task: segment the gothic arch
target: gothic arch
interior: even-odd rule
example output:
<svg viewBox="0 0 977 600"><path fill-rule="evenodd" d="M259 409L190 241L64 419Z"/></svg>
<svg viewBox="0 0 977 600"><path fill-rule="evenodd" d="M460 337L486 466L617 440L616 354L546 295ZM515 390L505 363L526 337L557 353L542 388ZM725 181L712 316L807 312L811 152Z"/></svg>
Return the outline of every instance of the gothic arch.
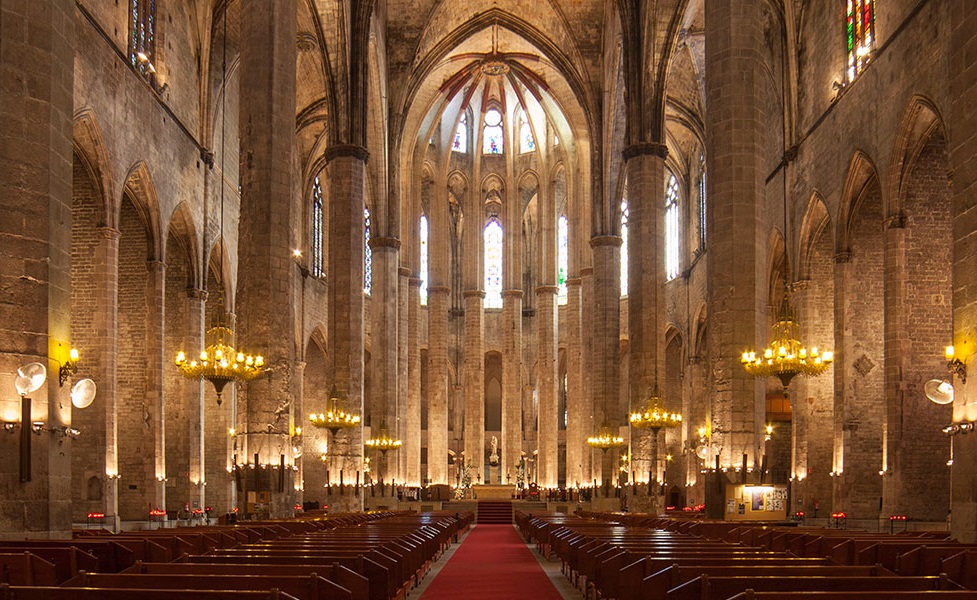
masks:
<svg viewBox="0 0 977 600"><path fill-rule="evenodd" d="M72 137L74 151L86 166L92 179L96 184L101 199L98 208L97 224L118 229L118 213L119 207L115 205L117 198L114 189L110 163L101 130L93 110L88 107L75 112Z"/></svg>
<svg viewBox="0 0 977 600"><path fill-rule="evenodd" d="M179 204L173 212L170 218L168 230L179 246L183 250L190 269L188 287L202 289L204 284L200 267L202 262L200 251L199 235L196 229L190 205L185 201ZM171 257L163 256L165 261Z"/></svg>
<svg viewBox="0 0 977 600"><path fill-rule="evenodd" d="M161 231L159 202L150 172L143 161L138 161L128 172L125 180L124 191L132 202L139 214L145 227L147 236L147 260L153 261L162 260L163 256L163 239ZM121 201L115 211L114 222L118 223L120 218Z"/></svg>
<svg viewBox="0 0 977 600"><path fill-rule="evenodd" d="M946 130L943 119L932 101L924 96L915 95L910 100L904 112L897 135L891 161L887 186L887 197L893 201L886 212L887 217L897 216L905 212L906 192L918 157L934 134L940 134L946 140Z"/></svg>
<svg viewBox="0 0 977 600"><path fill-rule="evenodd" d="M770 233L767 245L768 250L767 254L768 260L767 270L768 274L768 305L774 307L775 311L783 296L783 287L785 280L790 284L790 262L786 245L782 231L778 228L774 228Z"/></svg>
<svg viewBox="0 0 977 600"><path fill-rule="evenodd" d="M217 284L223 291L224 310L234 313L236 284L233 277L234 269L232 265L232 255L229 251L224 238L218 238L213 244L206 258L208 266L206 271L213 275ZM212 294L217 294L218 290L207 290ZM208 279L205 275L204 282Z"/></svg>
<svg viewBox="0 0 977 600"><path fill-rule="evenodd" d="M837 253L850 252L852 244L853 226L863 194L872 183L879 180L878 173L874 161L866 154L860 150L855 152L850 160L843 187L838 210L837 228L835 237ZM885 207L884 196L882 202Z"/></svg>
<svg viewBox="0 0 977 600"><path fill-rule="evenodd" d="M814 245L823 233L831 231L831 219L826 204L818 191L813 191L809 200L802 220L799 239L796 280L810 280L811 267L810 263Z"/></svg>

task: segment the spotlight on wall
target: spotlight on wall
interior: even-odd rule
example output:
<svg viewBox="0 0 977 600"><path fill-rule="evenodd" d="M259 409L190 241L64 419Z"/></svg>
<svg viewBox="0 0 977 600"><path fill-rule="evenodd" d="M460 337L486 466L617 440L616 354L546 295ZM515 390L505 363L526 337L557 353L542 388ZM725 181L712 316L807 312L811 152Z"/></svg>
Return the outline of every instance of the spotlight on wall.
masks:
<svg viewBox="0 0 977 600"><path fill-rule="evenodd" d="M924 393L928 399L937 404L942 405L951 404L954 399L954 388L951 383L941 379L931 379L924 384Z"/></svg>
<svg viewBox="0 0 977 600"><path fill-rule="evenodd" d="M947 369L950 374L959 378L962 383L966 383L966 367L965 362L956 357L955 347L951 345L946 347L945 352L945 357L947 361Z"/></svg>
<svg viewBox="0 0 977 600"><path fill-rule="evenodd" d="M61 365L59 372L59 385L63 387L68 378L75 374L80 356L79 351L75 348L71 348L69 352L69 359L65 363Z"/></svg>
<svg viewBox="0 0 977 600"><path fill-rule="evenodd" d="M91 379L88 378L80 380L74 384L70 393L72 404L75 408L82 409L86 408L91 405L96 396L97 388L96 383Z"/></svg>

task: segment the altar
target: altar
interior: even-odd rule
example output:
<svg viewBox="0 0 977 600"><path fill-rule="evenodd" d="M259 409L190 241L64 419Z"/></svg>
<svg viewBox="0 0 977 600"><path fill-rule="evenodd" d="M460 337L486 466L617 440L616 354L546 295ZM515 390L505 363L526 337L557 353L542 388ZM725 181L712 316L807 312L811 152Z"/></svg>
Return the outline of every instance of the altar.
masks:
<svg viewBox="0 0 977 600"><path fill-rule="evenodd" d="M516 485L494 484L474 484L473 489L475 498L479 500L488 499L498 500L499 499L509 500L514 497L516 490Z"/></svg>

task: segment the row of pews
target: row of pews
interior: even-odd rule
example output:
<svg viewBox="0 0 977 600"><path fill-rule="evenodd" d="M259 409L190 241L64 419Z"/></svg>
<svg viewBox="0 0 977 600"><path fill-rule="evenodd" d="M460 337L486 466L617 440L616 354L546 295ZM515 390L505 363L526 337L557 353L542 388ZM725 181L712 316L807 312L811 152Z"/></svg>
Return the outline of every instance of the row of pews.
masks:
<svg viewBox="0 0 977 600"><path fill-rule="evenodd" d="M0 600L185 600L192 597L207 600L293 599L298 600L404 600L446 548L474 523L473 513L437 512L433 513L381 512L337 515L314 514L293 520L250 522L232 525L165 529L114 534L103 530L77 530L71 540L0 540Z"/></svg>
<svg viewBox="0 0 977 600"><path fill-rule="evenodd" d="M561 560L564 575L580 590L586 600L725 600L814 598L824 600L897 600L901 598L932 598L936 600L977 600L977 547L950 539L945 532L916 532L891 535L847 530L738 524L734 522L675 520L650 516L607 513L579 513L575 515L517 512L515 519L521 534L547 558L554 556Z"/></svg>

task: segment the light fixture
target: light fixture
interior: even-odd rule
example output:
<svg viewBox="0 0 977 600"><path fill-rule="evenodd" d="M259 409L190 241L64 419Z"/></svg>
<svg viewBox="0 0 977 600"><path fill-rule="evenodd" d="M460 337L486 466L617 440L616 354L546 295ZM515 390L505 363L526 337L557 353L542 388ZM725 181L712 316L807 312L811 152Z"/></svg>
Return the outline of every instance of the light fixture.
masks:
<svg viewBox="0 0 977 600"><path fill-rule="evenodd" d="M816 376L825 372L833 360L833 353L829 351L820 351L817 347L807 348L798 340L800 328L790 301L788 288L785 284L783 300L777 314L777 319L772 328L773 335L770 343L764 351L758 355L755 351L747 351L743 353L741 361L748 374L757 377L766 377L775 376L779 378L786 393L792 379L797 375Z"/></svg>
<svg viewBox="0 0 977 600"><path fill-rule="evenodd" d="M14 386L21 397L21 422L19 468L21 482L28 482L32 480L31 447L31 435L33 428L32 409L32 400L26 396L41 388L46 380L47 374L46 368L42 363L34 362L18 368Z"/></svg>
<svg viewBox="0 0 977 600"><path fill-rule="evenodd" d="M399 449L402 445L402 441L398 438L392 438L389 434L386 424L385 418L381 423L377 435L367 439L364 443L367 447L379 451L385 456L388 451Z"/></svg>
<svg viewBox="0 0 977 600"><path fill-rule="evenodd" d="M59 385L63 387L68 378L72 376L77 370L77 365L80 356L78 350L72 347L69 352L69 360L62 364L59 370Z"/></svg>
<svg viewBox="0 0 977 600"><path fill-rule="evenodd" d="M668 428L675 427L681 424L683 416L679 413L674 413L667 411L664 407L664 402L661 396L657 381L653 389L652 395L649 399L647 407L643 411L639 410L631 413L628 418L632 427L639 428L646 428L651 430L656 433L662 428Z"/></svg>
<svg viewBox="0 0 977 600"><path fill-rule="evenodd" d="M945 352L945 357L947 360L947 369L950 374L959 378L962 383L966 383L966 364L955 356L955 347L952 345L946 347Z"/></svg>
<svg viewBox="0 0 977 600"><path fill-rule="evenodd" d="M82 409L86 408L91 405L95 398L97 391L97 387L94 381L89 378L85 378L78 381L73 385L70 393L72 404L75 408Z"/></svg>
<svg viewBox="0 0 977 600"><path fill-rule="evenodd" d="M343 405L343 401L339 396L336 386L334 385L331 390L329 399L327 400L326 411L322 413L314 413L310 415L310 422L317 427L329 430L335 436L342 429L347 429L355 427L359 425L361 420L360 416L346 411Z"/></svg>
<svg viewBox="0 0 977 600"><path fill-rule="evenodd" d="M615 435L609 424L605 423L598 431L596 435L587 438L587 444L592 448L596 448L605 452L609 449L614 448L619 448L625 446L625 441L623 437Z"/></svg>
<svg viewBox="0 0 977 600"><path fill-rule="evenodd" d="M184 351L179 351L174 360L182 375L189 379L206 380L211 382L216 392L218 407L222 402L222 392L227 383L238 381L251 381L263 373L264 359L261 355L252 355L234 348L234 333L226 319L223 297L223 280L218 283L218 300L219 308L215 323L206 333L206 348L200 352L198 359L188 359ZM221 95L222 108L221 115L221 172L223 177L226 151L225 136L226 93ZM227 23L227 10L223 16L223 29L222 88L226 87ZM225 184L220 184L220 237L224 240L223 228L224 222L224 192ZM224 250L220 251L220 273L224 274Z"/></svg>
<svg viewBox="0 0 977 600"><path fill-rule="evenodd" d="M954 388L951 383L940 379L931 379L924 384L924 393L928 399L937 404L942 405L951 404L954 399Z"/></svg>

